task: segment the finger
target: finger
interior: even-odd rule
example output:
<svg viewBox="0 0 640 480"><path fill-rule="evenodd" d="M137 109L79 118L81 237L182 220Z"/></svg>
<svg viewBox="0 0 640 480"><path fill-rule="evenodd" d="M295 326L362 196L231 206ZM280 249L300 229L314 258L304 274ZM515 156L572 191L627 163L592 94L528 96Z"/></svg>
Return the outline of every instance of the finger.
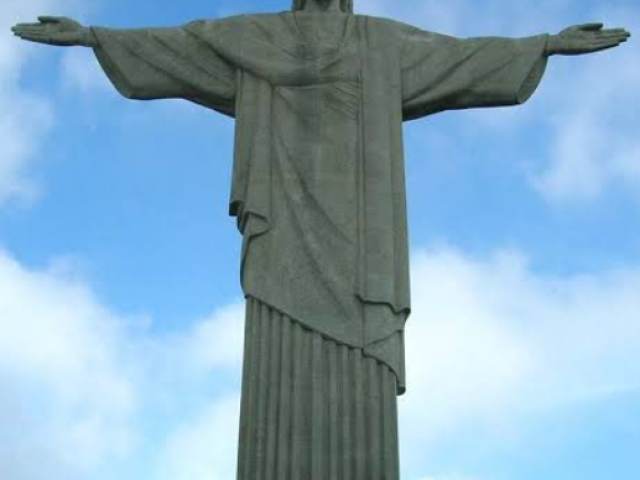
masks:
<svg viewBox="0 0 640 480"><path fill-rule="evenodd" d="M12 27L12 31L14 31L17 29L29 28L34 27L42 27L42 24L38 23L20 23L18 24L17 24Z"/></svg>
<svg viewBox="0 0 640 480"><path fill-rule="evenodd" d="M15 33L40 33L45 31L44 27L40 25L41 26L33 26L19 27L15 27L11 30Z"/></svg>
<svg viewBox="0 0 640 480"><path fill-rule="evenodd" d="M578 25L576 27L577 29L585 31L598 31L602 29L604 25L603 23L599 22L595 23L589 23Z"/></svg>
<svg viewBox="0 0 640 480"><path fill-rule="evenodd" d="M619 44L613 44L615 45L611 45L598 47L592 50L592 53L604 51L619 46Z"/></svg>
<svg viewBox="0 0 640 480"><path fill-rule="evenodd" d="M49 45L55 45L54 43L47 39L26 38L25 38L21 38L22 40L27 42L40 44Z"/></svg>
<svg viewBox="0 0 640 480"><path fill-rule="evenodd" d="M620 45L620 44L625 42L615 41L611 41L607 42L599 42L591 44L591 50L594 51L598 51L604 49L616 47Z"/></svg>
<svg viewBox="0 0 640 480"><path fill-rule="evenodd" d="M40 22L45 24L50 23L59 23L62 19L62 17L54 16L39 16L38 19Z"/></svg>
<svg viewBox="0 0 640 480"><path fill-rule="evenodd" d="M29 37L34 37L32 38L39 37L43 37L47 36L44 32L40 32L32 31L28 32L22 31L15 34L17 35L24 38Z"/></svg>
<svg viewBox="0 0 640 480"><path fill-rule="evenodd" d="M21 37L26 36L36 35L35 36L44 34L44 32L32 31L25 31L19 30L21 31L16 31L15 30L14 35Z"/></svg>
<svg viewBox="0 0 640 480"><path fill-rule="evenodd" d="M620 43L625 42L628 40L625 38L605 38L603 39L597 39L591 42L593 44L601 44Z"/></svg>
<svg viewBox="0 0 640 480"><path fill-rule="evenodd" d="M624 29L610 29L606 30L603 30L595 33L596 37L607 36L616 36L614 35L623 36L630 36L630 33L628 32Z"/></svg>
<svg viewBox="0 0 640 480"><path fill-rule="evenodd" d="M51 39L48 36L40 34L26 34L24 35L19 35L19 36L22 40L39 43L47 43L47 44L51 43Z"/></svg>
<svg viewBox="0 0 640 480"><path fill-rule="evenodd" d="M588 23L580 25L579 28L584 31L599 31L603 29L604 24L600 22L596 22L594 23Z"/></svg>
<svg viewBox="0 0 640 480"><path fill-rule="evenodd" d="M617 35L619 36L613 36L607 37L597 38L592 41L596 42L625 42L629 40L629 36L623 36Z"/></svg>
<svg viewBox="0 0 640 480"><path fill-rule="evenodd" d="M601 35L597 35L594 40L627 40L631 37L627 34L605 34Z"/></svg>

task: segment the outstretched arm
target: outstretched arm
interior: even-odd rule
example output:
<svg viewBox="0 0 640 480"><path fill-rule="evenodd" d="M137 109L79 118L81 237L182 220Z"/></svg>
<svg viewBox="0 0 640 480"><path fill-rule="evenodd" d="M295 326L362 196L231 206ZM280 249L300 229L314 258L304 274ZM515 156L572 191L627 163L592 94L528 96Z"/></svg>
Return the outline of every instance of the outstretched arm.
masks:
<svg viewBox="0 0 640 480"><path fill-rule="evenodd" d="M23 40L58 46L84 46L93 48L102 68L119 92L127 98L145 100L176 98L189 100L229 115L234 116L236 69L220 57L214 48L202 38L208 34L202 32L202 22L193 22L185 26L173 28L123 29L110 29L95 27L86 28L68 17L39 17L40 23L18 24L11 30ZM222 21L212 21L210 30L215 34Z"/></svg>
<svg viewBox="0 0 640 480"><path fill-rule="evenodd" d="M404 46L402 58L403 70L402 74L403 108L405 119L411 120L445 110L516 105L524 103L535 91L544 74L548 57L554 55L576 55L596 52L617 46L629 39L630 35L625 29L602 30L602 24L586 24L567 28L557 35L542 35L524 38L482 37L462 39L415 29L408 34Z"/></svg>

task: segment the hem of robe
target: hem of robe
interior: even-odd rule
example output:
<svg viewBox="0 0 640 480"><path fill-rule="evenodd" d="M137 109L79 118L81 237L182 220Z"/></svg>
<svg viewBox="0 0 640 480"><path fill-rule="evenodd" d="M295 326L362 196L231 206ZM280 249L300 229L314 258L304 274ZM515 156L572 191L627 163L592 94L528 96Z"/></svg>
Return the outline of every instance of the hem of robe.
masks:
<svg viewBox="0 0 640 480"><path fill-rule="evenodd" d="M363 355L361 351L330 340L252 297L247 297L246 316L237 480L400 480L400 469L397 404L394 374L385 364Z"/></svg>
<svg viewBox="0 0 640 480"><path fill-rule="evenodd" d="M300 325L304 328L314 332L324 338L332 341L338 344L362 351L363 356L372 358L386 365L393 373L396 379L396 390L398 397L406 394L404 336L404 328L400 328L383 338L364 346L345 341L320 330L304 320L291 315L281 308L268 301L264 300L260 295L245 292L244 296L246 301L253 299L263 304L276 312L289 318L291 321ZM395 356L398 360L395 362L390 358Z"/></svg>

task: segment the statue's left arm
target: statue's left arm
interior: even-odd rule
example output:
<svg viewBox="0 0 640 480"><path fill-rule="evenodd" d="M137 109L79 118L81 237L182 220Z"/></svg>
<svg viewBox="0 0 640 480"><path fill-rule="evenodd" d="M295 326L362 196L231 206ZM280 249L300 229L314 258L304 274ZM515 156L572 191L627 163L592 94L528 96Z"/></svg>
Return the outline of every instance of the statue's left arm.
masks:
<svg viewBox="0 0 640 480"><path fill-rule="evenodd" d="M544 74L549 56L558 54L573 55L590 53L614 47L627 40L630 34L623 29L602 30L602 24L588 24L569 28L557 35L542 35L524 38L485 37L462 39L414 29L407 34L402 53L402 69L403 107L405 119L409 120L446 110L517 105L526 102L536 89Z"/></svg>
<svg viewBox="0 0 640 480"><path fill-rule="evenodd" d="M84 27L73 20L62 17L40 17L40 23L16 25L13 29L15 34L26 40L58 46L85 46L93 49L103 69L118 91L127 98L141 100L176 98L190 100L229 115L234 115L235 89L236 83L235 68L223 59L205 42L198 35L200 22L194 22L177 28L111 29L96 27Z"/></svg>

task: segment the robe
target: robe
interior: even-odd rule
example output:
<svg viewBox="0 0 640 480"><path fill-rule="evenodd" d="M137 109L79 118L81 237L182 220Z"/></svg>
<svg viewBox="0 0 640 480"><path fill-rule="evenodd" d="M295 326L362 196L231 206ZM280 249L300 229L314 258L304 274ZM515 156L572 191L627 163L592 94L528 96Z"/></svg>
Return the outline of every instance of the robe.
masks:
<svg viewBox="0 0 640 480"><path fill-rule="evenodd" d="M547 35L515 39L492 37L462 39L426 31L396 21L360 15L286 12L278 14L242 15L223 19L196 21L177 28L114 30L94 27L96 57L119 92L127 98L143 100L174 98L186 99L235 118L236 134L230 209L243 236L241 281L244 293L328 339L355 348L387 365L395 374L398 394L405 392L404 327L410 312L409 256L402 123L447 110L515 105L525 102L535 90L545 71ZM309 42L298 21L305 15L329 15L342 25L340 36L329 42Z"/></svg>

